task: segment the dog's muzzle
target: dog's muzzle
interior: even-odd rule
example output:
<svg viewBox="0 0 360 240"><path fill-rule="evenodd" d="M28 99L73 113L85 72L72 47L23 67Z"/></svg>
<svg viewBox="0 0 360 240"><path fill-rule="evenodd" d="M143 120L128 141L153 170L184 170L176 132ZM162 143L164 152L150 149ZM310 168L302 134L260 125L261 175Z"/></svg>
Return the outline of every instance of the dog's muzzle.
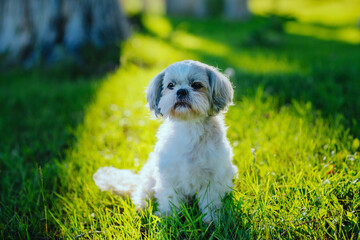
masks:
<svg viewBox="0 0 360 240"><path fill-rule="evenodd" d="M189 91L186 89L179 89L176 93L177 97L177 101L174 106L174 109L181 107L191 108L191 105L189 103Z"/></svg>
<svg viewBox="0 0 360 240"><path fill-rule="evenodd" d="M179 101L183 100L189 96L189 93L187 89L179 89L176 93L178 100L181 100Z"/></svg>
<svg viewBox="0 0 360 240"><path fill-rule="evenodd" d="M181 101L179 101L175 103L174 108L175 109L176 109L180 107L190 108L191 110L191 105L187 102Z"/></svg>

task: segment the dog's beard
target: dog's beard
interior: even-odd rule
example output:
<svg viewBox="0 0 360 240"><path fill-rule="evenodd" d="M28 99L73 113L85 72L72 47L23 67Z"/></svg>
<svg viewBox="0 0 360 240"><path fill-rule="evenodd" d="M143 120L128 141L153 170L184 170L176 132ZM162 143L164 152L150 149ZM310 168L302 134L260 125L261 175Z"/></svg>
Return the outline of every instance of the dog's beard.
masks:
<svg viewBox="0 0 360 240"><path fill-rule="evenodd" d="M194 118L197 114L197 112L193 110L192 105L189 103L185 101L177 101L173 106L171 110L169 115L170 117L185 120Z"/></svg>
<svg viewBox="0 0 360 240"><path fill-rule="evenodd" d="M178 101L174 104L174 105L173 109L175 110L179 108L186 108L190 109L192 108L190 103L186 100L184 101L185 100L180 100Z"/></svg>
<svg viewBox="0 0 360 240"><path fill-rule="evenodd" d="M175 96L171 96L171 94L163 96L159 102L159 106L162 114L166 117L183 120L190 120L199 118L208 115L208 113L210 106L208 99L204 94L199 93L195 93L186 99L182 100L177 99Z"/></svg>

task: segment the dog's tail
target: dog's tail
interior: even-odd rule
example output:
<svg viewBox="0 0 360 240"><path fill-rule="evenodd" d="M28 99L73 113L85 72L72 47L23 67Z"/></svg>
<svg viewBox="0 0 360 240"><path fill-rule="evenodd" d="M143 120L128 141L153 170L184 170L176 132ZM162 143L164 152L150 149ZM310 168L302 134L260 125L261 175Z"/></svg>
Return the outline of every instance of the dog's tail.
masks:
<svg viewBox="0 0 360 240"><path fill-rule="evenodd" d="M122 170L112 167L102 167L93 175L93 179L98 187L103 191L108 191L112 190L115 193L122 196L126 195L130 195L134 190L136 185L139 181L139 175L136 174L129 170Z"/></svg>

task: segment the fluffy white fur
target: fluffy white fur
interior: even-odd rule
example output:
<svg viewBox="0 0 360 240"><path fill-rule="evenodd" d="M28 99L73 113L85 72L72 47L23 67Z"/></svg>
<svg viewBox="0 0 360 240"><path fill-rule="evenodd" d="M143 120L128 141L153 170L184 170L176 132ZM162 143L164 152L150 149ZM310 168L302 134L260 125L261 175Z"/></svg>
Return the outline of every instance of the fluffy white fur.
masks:
<svg viewBox="0 0 360 240"><path fill-rule="evenodd" d="M178 207L180 203L190 197L197 196L201 211L206 214L203 219L207 223L216 218L216 210L221 207L222 199L226 193L230 192L233 185L232 180L238 169L232 163L232 149L226 137L226 128L221 114L232 101L233 91L230 81L216 69L200 62L188 60L172 64L152 79L146 93L147 100L150 108L156 115L164 117L164 122L159 129L157 135L158 140L152 153L140 172L136 174L128 170L121 170L111 167L102 167L94 174L93 178L97 186L102 190L112 190L116 193L122 195L128 194L137 208L144 208L146 199L156 197L160 213L166 215L173 210L172 206Z"/></svg>

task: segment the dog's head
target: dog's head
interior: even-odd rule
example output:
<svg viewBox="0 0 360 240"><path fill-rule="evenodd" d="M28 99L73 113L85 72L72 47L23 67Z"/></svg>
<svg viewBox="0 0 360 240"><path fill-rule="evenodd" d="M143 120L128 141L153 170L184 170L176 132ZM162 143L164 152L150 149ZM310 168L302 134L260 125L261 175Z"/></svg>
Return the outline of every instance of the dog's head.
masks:
<svg viewBox="0 0 360 240"><path fill-rule="evenodd" d="M199 62L190 60L177 62L169 66L151 80L146 92L146 97L150 110L154 112L156 116L161 116L185 120L195 119L202 117L215 115L226 109L228 105L232 103L233 93L233 89L228 78L221 73L215 68Z"/></svg>

